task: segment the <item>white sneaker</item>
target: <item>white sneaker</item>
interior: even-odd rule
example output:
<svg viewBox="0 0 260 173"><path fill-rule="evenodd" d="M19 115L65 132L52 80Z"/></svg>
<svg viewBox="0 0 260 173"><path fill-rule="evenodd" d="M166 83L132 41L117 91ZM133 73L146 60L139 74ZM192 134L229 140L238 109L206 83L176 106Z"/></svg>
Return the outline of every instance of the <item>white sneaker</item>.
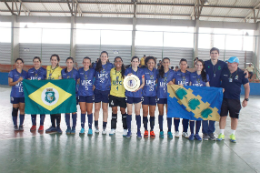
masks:
<svg viewBox="0 0 260 173"><path fill-rule="evenodd" d="M102 135L106 135L107 134L106 129L103 129L102 134Z"/></svg>
<svg viewBox="0 0 260 173"><path fill-rule="evenodd" d="M179 131L175 131L175 137L179 137Z"/></svg>
<svg viewBox="0 0 260 173"><path fill-rule="evenodd" d="M123 133L123 137L126 137L127 135L127 129L124 129Z"/></svg>
<svg viewBox="0 0 260 173"><path fill-rule="evenodd" d="M95 133L99 133L99 128L97 127L95 127Z"/></svg>
<svg viewBox="0 0 260 173"><path fill-rule="evenodd" d="M114 130L116 129L111 129L110 133L108 134L110 135L114 135L116 131Z"/></svg>
<svg viewBox="0 0 260 173"><path fill-rule="evenodd" d="M188 138L189 138L189 136L187 132L183 132L182 135L183 137Z"/></svg>

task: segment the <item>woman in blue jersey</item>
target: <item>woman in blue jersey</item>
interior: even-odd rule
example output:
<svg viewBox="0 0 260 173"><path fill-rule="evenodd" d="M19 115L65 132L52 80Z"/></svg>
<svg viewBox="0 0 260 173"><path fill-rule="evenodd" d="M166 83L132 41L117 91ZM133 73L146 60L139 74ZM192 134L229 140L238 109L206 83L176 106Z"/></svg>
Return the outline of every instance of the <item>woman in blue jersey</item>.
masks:
<svg viewBox="0 0 260 173"><path fill-rule="evenodd" d="M71 78L75 80L76 86L79 81L79 76L78 72L74 67L74 59L72 57L68 57L66 60L66 68L61 71L62 80L63 79L69 79ZM65 119L67 127L66 134L75 134L76 123L77 117L77 113L75 112L73 113L72 114L72 118L73 122L72 127L71 129L70 122L70 113L65 113ZM76 101L78 101L78 97L77 88L75 85L76 91Z"/></svg>
<svg viewBox="0 0 260 173"><path fill-rule="evenodd" d="M94 85L95 89L94 91L95 99L95 111L94 115L95 119L95 133L99 133L99 129L98 124L99 114L101 106L101 101L102 103L103 117L103 129L102 134L106 135L106 129L108 114L108 107L110 90L111 86L110 71L113 67L113 64L108 62L108 53L105 51L101 52L101 53L99 61L94 65L95 73L95 81Z"/></svg>
<svg viewBox="0 0 260 173"><path fill-rule="evenodd" d="M90 68L91 64L91 60L89 57L85 57L83 60L83 68L81 68L78 70L80 79L80 82L78 90L79 99L79 103L81 111L81 129L80 134L84 134L85 132L85 116L87 112L88 120L88 127L89 125L88 135L92 135L94 133L92 132L93 116L92 114L93 110L94 95L93 88L93 81L95 74L95 70L92 68Z"/></svg>
<svg viewBox="0 0 260 173"><path fill-rule="evenodd" d="M127 115L128 113L127 120L127 127L128 129L127 138L130 138L131 136L131 127L132 113L132 109L133 105L135 106L135 110L137 129L137 136L138 138L142 138L141 131L140 132L141 124L141 119L140 112L141 106L142 88L144 87L145 81L143 75L141 67L140 69L139 66L140 62L138 57L137 56L133 56L131 60L131 65L125 72L125 76L129 75L135 75L139 78L140 82L140 85L138 89L132 92L126 90L125 95L126 95L127 109Z"/></svg>
<svg viewBox="0 0 260 173"><path fill-rule="evenodd" d="M41 68L41 61L40 57L37 57L37 56L33 58L33 63L34 67L28 70L28 79L31 80L45 80L46 78L46 68L45 70L42 66ZM44 130L44 126L45 114L40 114L40 125L38 131L38 132L42 132ZM32 126L30 130L31 132L35 132L36 130L36 116L35 114L33 115L32 113L31 118L32 122Z"/></svg>
<svg viewBox="0 0 260 173"><path fill-rule="evenodd" d="M153 56L149 56L145 59L145 63L147 67L143 71L144 78L145 80L145 84L143 90L143 100L142 104L143 110L143 122L145 130L144 135L145 138L147 138L149 134L148 133L148 126L147 128L148 121L148 117L147 119L148 114L148 110L149 110L150 120L150 134L151 138L155 138L154 128L155 120L156 97L156 87L157 77L158 73L156 69L155 70L156 65L156 61L154 57Z"/></svg>
<svg viewBox="0 0 260 173"><path fill-rule="evenodd" d="M23 70L24 61L20 58L17 58L15 61L15 69L11 71L10 72L8 76L8 82L9 86L12 86L10 97L11 99L11 103L13 104L12 117L15 131L23 131L24 114L25 114L24 110L25 106L24 100L23 83L23 79L27 79L27 72ZM18 128L17 122L18 112L18 108L20 111L20 124Z"/></svg>
<svg viewBox="0 0 260 173"><path fill-rule="evenodd" d="M177 85L186 86L188 86L190 82L190 73L191 72L187 71L187 60L185 59L181 59L180 62L180 70L176 71L174 75L173 83ZM182 132L183 137L188 138L188 128L189 120L187 119L183 119L183 134ZM175 137L179 137L179 127L180 119L178 118L174 118L175 132ZM169 124L168 125L169 127Z"/></svg>
<svg viewBox="0 0 260 173"><path fill-rule="evenodd" d="M159 123L160 132L159 136L160 138L164 138L163 126L164 104L166 107L166 115L167 113L167 93L168 95L167 89L167 85L170 81L172 84L173 77L175 72L174 71L170 69L170 59L166 57L162 59L162 65L160 69L159 70L159 74L157 80L158 80L157 87L157 101L159 113L158 121ZM171 128L172 118L167 118L168 126L168 133L167 133L169 138L173 138L171 131Z"/></svg>
<svg viewBox="0 0 260 173"><path fill-rule="evenodd" d="M209 87L209 77L206 73L205 69L204 68L204 64L203 60L198 59L195 64L195 67L196 71L190 74L190 84L191 86L204 87ZM196 123L196 133L194 136L194 121L190 121L190 128L191 134L189 138L190 140L194 140L195 139L200 141L202 140L200 136L199 137L199 133L201 125L202 120L197 120Z"/></svg>

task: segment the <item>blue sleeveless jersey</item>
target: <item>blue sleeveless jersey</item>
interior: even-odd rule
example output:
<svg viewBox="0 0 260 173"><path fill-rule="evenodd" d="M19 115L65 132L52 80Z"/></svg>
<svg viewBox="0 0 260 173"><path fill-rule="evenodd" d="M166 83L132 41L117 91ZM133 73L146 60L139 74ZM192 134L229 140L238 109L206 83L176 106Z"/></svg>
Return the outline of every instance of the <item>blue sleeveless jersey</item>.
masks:
<svg viewBox="0 0 260 173"><path fill-rule="evenodd" d="M37 70L34 68L29 69L28 72L28 79L33 80L45 80L46 78L46 69L45 69L42 67L41 67Z"/></svg>
<svg viewBox="0 0 260 173"><path fill-rule="evenodd" d="M134 75L135 75L139 78L140 82L140 85L142 85L142 81L143 69L139 68L138 69L136 72L131 68L133 67L129 67L127 70L126 68L125 75L126 76L131 73ZM140 91L135 92L131 92L126 90L125 95L128 97L141 98L142 96L142 89L138 90Z"/></svg>
<svg viewBox="0 0 260 173"><path fill-rule="evenodd" d="M182 73L181 70L177 70L179 71L175 72L174 76L175 82L175 84L180 85L178 84L183 84L185 86L189 86L190 80L190 72L188 71L185 72L187 73Z"/></svg>
<svg viewBox="0 0 260 173"><path fill-rule="evenodd" d="M154 68L151 72L148 68L146 68L143 70L143 74L145 79L145 84L143 90L143 96L150 97L155 97L156 95L156 80L158 75L158 71Z"/></svg>
<svg viewBox="0 0 260 173"><path fill-rule="evenodd" d="M85 71L84 68L80 68L78 71L80 79L80 82L78 90L78 95L81 96L92 96L93 94L93 80L95 76L95 70L91 68L89 70Z"/></svg>
<svg viewBox="0 0 260 173"><path fill-rule="evenodd" d="M110 71L113 67L113 64L111 63L107 63L104 65L102 65L102 68L100 72L95 71L95 89L99 90L104 91L110 90L111 86ZM96 68L96 64L94 64L94 69Z"/></svg>
<svg viewBox="0 0 260 173"><path fill-rule="evenodd" d="M10 96L15 98L19 98L24 97L23 87L23 83L22 81L18 83L14 86L12 86L11 92ZM26 71L22 70L22 72L20 73L15 69L11 71L10 70L8 77L13 79L13 82L19 81L17 80L21 77L23 77L23 79L27 79L28 77L28 75Z"/></svg>
<svg viewBox="0 0 260 173"><path fill-rule="evenodd" d="M167 98L167 84L171 81L172 81L175 73L176 72L170 69L169 70L167 73L164 73L164 77L162 78L158 73L158 77L157 80L158 78L157 89L157 98Z"/></svg>
<svg viewBox="0 0 260 173"><path fill-rule="evenodd" d="M198 86L199 87L206 86L206 83L208 82L203 81L201 75L198 75L197 72L192 72L194 73L190 73L190 78L191 86ZM207 80L209 83L209 77L210 76L206 75Z"/></svg>

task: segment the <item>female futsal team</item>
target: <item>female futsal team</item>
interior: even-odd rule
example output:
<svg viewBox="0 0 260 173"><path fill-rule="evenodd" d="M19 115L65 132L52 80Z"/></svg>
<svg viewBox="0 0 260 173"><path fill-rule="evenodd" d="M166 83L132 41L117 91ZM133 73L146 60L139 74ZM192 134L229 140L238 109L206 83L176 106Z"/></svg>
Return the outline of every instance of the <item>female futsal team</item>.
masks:
<svg viewBox="0 0 260 173"><path fill-rule="evenodd" d="M102 134L107 134L108 105L112 108L111 123L111 129L108 135L114 135L116 132L118 106L122 116L123 136L129 139L132 135L132 131L131 127L132 115L135 114L137 129L136 134L137 138L142 138L141 129L141 115L140 111L142 106L142 111L144 132L143 137L146 138L150 135L151 138L155 138L154 126L155 126L155 111L157 103L159 113L158 117L159 129L159 137L164 139L163 122L165 111L167 115L167 84L172 84L184 86L190 85L201 87L209 87L209 79L204 70L204 62L198 59L195 64L196 71L192 73L187 70L187 59L181 59L179 64L181 68L177 71L173 71L170 67L170 58L163 58L160 69L156 69L156 59L152 56L146 57L145 62L146 68L140 68L140 59L136 56L132 57L130 67L126 69L120 56L115 57L113 64L109 62L108 53L104 51L101 52L99 60L91 67L91 60L88 56L83 58L83 67L78 70L74 68L74 60L71 56L66 59L66 68L62 69L59 65L60 57L56 54L51 55L50 60L51 65L44 69L41 65L41 60L38 56L33 58L33 67L27 72L23 70L24 62L20 57L15 60L15 69L10 72L8 78L9 85L12 86L11 95L11 103L13 104L12 117L15 131L23 131L24 114L25 102L24 103L23 79L36 80L59 80L73 78L76 82L76 100L80 107L80 111L81 129L79 134L85 134L85 119L87 113L88 129L87 135L93 135L92 125L93 123L93 102L94 104L94 133L99 133L99 113L102 108L103 118ZM182 136L191 140L202 140L199 134L201 121L193 121L182 119L183 129ZM66 134L75 134L77 118L77 112L67 112L64 117L67 127ZM51 123L51 127L45 130L46 133L63 133L60 127L61 119L61 114L50 114ZM140 81L140 86L134 91L129 91L124 88L124 79L132 74L138 77ZM172 118L167 118L167 134L168 138L173 138L172 129ZM180 118L173 118L175 129L175 137L179 137L179 128ZM40 114L40 124L38 131L43 133L44 127L45 114ZM32 126L30 130L32 132L36 131L36 115L31 115ZM18 126L17 120L18 118L18 110L20 110L19 119L20 121ZM188 135L188 125L192 134ZM72 117L72 126L71 124L70 117Z"/></svg>

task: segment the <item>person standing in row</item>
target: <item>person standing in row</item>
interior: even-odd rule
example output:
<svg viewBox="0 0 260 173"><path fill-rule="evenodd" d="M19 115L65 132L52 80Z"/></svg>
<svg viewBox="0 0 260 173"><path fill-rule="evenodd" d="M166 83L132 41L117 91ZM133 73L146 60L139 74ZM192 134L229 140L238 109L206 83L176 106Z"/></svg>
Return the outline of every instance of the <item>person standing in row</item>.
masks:
<svg viewBox="0 0 260 173"><path fill-rule="evenodd" d="M23 79L27 79L27 72L23 70L24 62L22 58L17 58L15 61L15 69L9 72L8 77L8 82L9 86L12 86L10 97L11 104L13 104L12 115L13 122L15 131L22 131L24 130L23 125L25 113L24 109L25 109L24 97L23 84ZM17 124L18 110L20 110L20 123L19 128Z"/></svg>
<svg viewBox="0 0 260 173"><path fill-rule="evenodd" d="M59 65L60 59L59 55L55 54L54 54L50 56L51 65L49 66L47 66L47 79L50 80L57 80L61 79L61 73L62 69ZM62 133L62 130L60 128L61 116L60 112L59 114L51 114L50 116L51 120L51 124L52 124L50 128L49 128L44 132L49 133ZM55 121L56 119L56 123L55 125Z"/></svg>
<svg viewBox="0 0 260 173"><path fill-rule="evenodd" d="M101 52L101 53L99 61L94 65L95 73L95 82L94 86L95 90L94 89L95 101L95 114L94 112L95 118L95 133L99 133L99 129L98 124L99 114L101 106L101 101L102 103L103 117L103 129L102 134L106 135L106 127L107 125L108 111L109 95L111 87L110 71L113 67L113 64L108 62L108 53L105 51Z"/></svg>
<svg viewBox="0 0 260 173"><path fill-rule="evenodd" d="M80 68L78 72L79 73L80 81L78 92L79 98L79 103L81 111L81 127L80 134L84 134L85 132L85 117L87 112L88 120L88 127L89 125L88 135L92 135L93 134L92 130L93 118L93 113L92 115L93 109L94 96L93 89L94 91L93 81L95 74L95 70L92 68L90 68L91 63L91 59L88 57L84 57L83 62L83 68Z"/></svg>
<svg viewBox="0 0 260 173"><path fill-rule="evenodd" d="M33 63L34 67L28 70L28 79L31 80L45 80L46 78L46 68L45 70L42 66L41 68L41 61L40 57L37 57L37 56L33 58ZM44 126L45 114L40 114L40 125L38 131L41 132L44 130ZM32 122L32 126L30 130L32 132L36 131L36 117L35 113L34 116L32 113L31 118Z"/></svg>

